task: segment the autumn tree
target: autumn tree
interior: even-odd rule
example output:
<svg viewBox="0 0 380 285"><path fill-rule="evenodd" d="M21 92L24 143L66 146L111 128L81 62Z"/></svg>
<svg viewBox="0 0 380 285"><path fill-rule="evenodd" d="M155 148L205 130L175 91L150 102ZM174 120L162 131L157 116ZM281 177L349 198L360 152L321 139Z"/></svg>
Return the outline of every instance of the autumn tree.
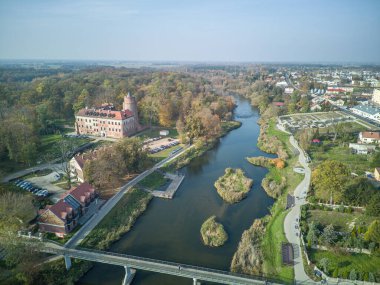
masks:
<svg viewBox="0 0 380 285"><path fill-rule="evenodd" d="M342 196L344 192L346 185L349 180L350 176L350 172L347 166L340 162L332 160L326 160L316 167L316 168L312 173L312 183L313 189L315 193L316 198L325 201L333 201L336 203L342 202Z"/></svg>

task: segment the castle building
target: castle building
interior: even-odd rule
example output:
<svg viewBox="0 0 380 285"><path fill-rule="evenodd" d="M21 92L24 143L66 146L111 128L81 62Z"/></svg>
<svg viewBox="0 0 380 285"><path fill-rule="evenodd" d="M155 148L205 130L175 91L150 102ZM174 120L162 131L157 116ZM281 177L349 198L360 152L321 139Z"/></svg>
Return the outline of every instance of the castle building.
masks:
<svg viewBox="0 0 380 285"><path fill-rule="evenodd" d="M117 111L112 104L104 104L99 107L90 109L86 108L79 110L75 117L75 127L77 134L99 136L103 137L118 138L127 137L137 132L140 128L138 116L136 99L128 93L128 95L124 97L123 106L123 110Z"/></svg>

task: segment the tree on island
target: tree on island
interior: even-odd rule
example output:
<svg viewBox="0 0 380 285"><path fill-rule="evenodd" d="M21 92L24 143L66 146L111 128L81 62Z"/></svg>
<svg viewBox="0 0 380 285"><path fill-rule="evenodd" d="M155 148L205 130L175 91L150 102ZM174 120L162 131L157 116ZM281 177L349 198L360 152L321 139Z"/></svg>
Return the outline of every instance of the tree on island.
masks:
<svg viewBox="0 0 380 285"><path fill-rule="evenodd" d="M216 216L211 216L203 223L200 231L201 233L202 239L205 245L209 246L214 247L222 246L228 239L228 236L222 224L216 222Z"/></svg>
<svg viewBox="0 0 380 285"><path fill-rule="evenodd" d="M216 188L218 193L224 201L230 203L234 203L238 202L244 198L245 198L250 189L253 184L253 180L244 176L244 172L240 169L227 168L224 175L218 178L214 185Z"/></svg>

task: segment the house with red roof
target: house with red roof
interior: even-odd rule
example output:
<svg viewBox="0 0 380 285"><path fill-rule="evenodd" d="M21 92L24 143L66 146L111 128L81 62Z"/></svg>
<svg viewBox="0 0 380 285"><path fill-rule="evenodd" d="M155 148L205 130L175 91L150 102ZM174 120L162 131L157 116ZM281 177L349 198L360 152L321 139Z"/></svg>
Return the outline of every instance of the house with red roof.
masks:
<svg viewBox="0 0 380 285"><path fill-rule="evenodd" d="M82 183L85 181L84 176L84 166L86 161L89 160L95 159L97 154L96 151L91 151L84 153L75 155L69 162L70 166L71 177L75 178L77 181Z"/></svg>
<svg viewBox="0 0 380 285"><path fill-rule="evenodd" d="M71 232L76 226L78 222L79 214L79 206L77 209L61 198L55 205L49 206L39 214L38 220L39 230L42 232L46 232L55 233L57 236L62 237L66 234Z"/></svg>
<svg viewBox="0 0 380 285"><path fill-rule="evenodd" d="M78 224L79 218L85 214L90 206L94 203L96 203L96 191L91 185L85 182L67 192L56 204L49 206L39 212L38 223L40 231L53 233L60 237L62 237L71 232Z"/></svg>

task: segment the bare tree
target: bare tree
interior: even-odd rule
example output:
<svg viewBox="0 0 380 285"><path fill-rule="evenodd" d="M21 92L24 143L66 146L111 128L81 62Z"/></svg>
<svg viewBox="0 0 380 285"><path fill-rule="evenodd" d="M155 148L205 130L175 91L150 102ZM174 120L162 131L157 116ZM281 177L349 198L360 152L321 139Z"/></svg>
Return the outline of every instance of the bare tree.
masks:
<svg viewBox="0 0 380 285"><path fill-rule="evenodd" d="M64 173L67 182L67 186L70 190L72 184L71 177L70 173L71 175L70 161L74 154L76 148L75 147L72 140L67 139L63 137L62 138L59 142L59 158L60 168Z"/></svg>

